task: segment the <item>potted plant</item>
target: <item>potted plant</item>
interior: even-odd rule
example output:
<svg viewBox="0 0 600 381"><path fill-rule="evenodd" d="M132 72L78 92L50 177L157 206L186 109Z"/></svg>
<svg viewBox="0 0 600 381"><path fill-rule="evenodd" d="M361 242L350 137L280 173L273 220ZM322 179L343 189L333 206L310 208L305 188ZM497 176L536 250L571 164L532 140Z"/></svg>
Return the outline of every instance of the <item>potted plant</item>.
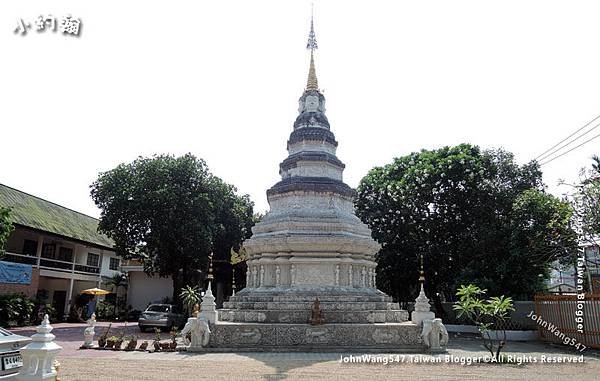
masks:
<svg viewBox="0 0 600 381"><path fill-rule="evenodd" d="M106 340L106 344L105 348L110 349L112 349L115 344L115 342L119 339L115 336L111 336Z"/></svg>
<svg viewBox="0 0 600 381"><path fill-rule="evenodd" d="M144 343L143 341L139 348L140 351L146 351L148 346L148 341L144 341Z"/></svg>
<svg viewBox="0 0 600 381"><path fill-rule="evenodd" d="M169 348L173 351L176 350L177 346L177 341L176 341L178 333L177 330L173 329L170 334L171 336L171 340Z"/></svg>
<svg viewBox="0 0 600 381"><path fill-rule="evenodd" d="M125 348L126 351L132 351L136 349L137 345L137 336L136 336L131 335L125 338L129 341L128 342Z"/></svg>
<svg viewBox="0 0 600 381"><path fill-rule="evenodd" d="M110 331L111 325L110 323L108 327L103 333L102 333L98 340L98 347L100 348L104 348L106 344L107 338Z"/></svg>
<svg viewBox="0 0 600 381"><path fill-rule="evenodd" d="M155 328L155 338L153 342L154 349L155 351L159 351L161 350L160 341L161 339L160 334L160 330L159 328Z"/></svg>
<svg viewBox="0 0 600 381"><path fill-rule="evenodd" d="M117 337L117 339L114 344L113 349L118 350L120 350L122 346L124 338L124 333L122 330Z"/></svg>

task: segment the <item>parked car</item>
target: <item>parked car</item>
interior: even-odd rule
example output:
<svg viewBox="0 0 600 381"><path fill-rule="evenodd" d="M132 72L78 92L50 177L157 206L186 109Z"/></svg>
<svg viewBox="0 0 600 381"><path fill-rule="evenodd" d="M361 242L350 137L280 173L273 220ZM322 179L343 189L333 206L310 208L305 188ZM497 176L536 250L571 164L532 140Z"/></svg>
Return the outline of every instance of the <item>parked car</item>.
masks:
<svg viewBox="0 0 600 381"><path fill-rule="evenodd" d="M167 304L150 304L145 311L141 313L138 323L140 329L143 333L147 328L156 327L167 330L170 330L174 328L178 328L182 326L185 320L184 316L175 305Z"/></svg>
<svg viewBox="0 0 600 381"><path fill-rule="evenodd" d="M0 327L0 380L11 379L18 373L23 364L22 358L19 350L32 340L28 337L17 335Z"/></svg>

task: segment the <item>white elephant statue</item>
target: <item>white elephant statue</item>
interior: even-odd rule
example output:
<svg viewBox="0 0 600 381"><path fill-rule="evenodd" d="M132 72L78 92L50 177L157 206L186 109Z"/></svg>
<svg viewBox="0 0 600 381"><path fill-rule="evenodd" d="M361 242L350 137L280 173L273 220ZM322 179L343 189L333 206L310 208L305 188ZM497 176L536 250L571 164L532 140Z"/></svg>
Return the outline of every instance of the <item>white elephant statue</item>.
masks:
<svg viewBox="0 0 600 381"><path fill-rule="evenodd" d="M200 316L196 318L189 318L181 333L184 343L187 347L187 350L193 351L197 349L200 349L208 345L210 338L211 331L207 321L204 317ZM187 338L188 333L192 334L191 335L191 343Z"/></svg>
<svg viewBox="0 0 600 381"><path fill-rule="evenodd" d="M423 320L423 330L421 335L424 343L431 351L445 351L446 347L448 343L448 333L440 318L436 318L434 319L429 319Z"/></svg>

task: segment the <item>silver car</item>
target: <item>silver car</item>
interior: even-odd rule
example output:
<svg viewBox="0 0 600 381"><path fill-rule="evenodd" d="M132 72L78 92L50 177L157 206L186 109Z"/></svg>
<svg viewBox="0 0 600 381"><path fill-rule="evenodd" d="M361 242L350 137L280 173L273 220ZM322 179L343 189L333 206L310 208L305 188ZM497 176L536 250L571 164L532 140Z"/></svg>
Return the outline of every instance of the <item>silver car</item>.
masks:
<svg viewBox="0 0 600 381"><path fill-rule="evenodd" d="M179 311L176 306L169 304L150 304L145 311L141 313L138 323L140 329L143 333L147 328L156 327L167 330L180 327L182 326L185 318Z"/></svg>
<svg viewBox="0 0 600 381"><path fill-rule="evenodd" d="M0 380L11 379L18 373L23 364L22 358L19 350L31 341L30 337L21 336L8 331L0 327Z"/></svg>

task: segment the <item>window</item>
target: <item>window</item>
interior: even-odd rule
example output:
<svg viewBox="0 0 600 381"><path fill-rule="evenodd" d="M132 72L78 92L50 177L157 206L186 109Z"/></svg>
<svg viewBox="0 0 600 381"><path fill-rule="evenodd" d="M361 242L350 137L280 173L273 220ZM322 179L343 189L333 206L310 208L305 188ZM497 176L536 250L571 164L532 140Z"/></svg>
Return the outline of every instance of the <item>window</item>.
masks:
<svg viewBox="0 0 600 381"><path fill-rule="evenodd" d="M87 258L87 266L95 267L99 267L99 255L97 254L92 253L88 253Z"/></svg>
<svg viewBox="0 0 600 381"><path fill-rule="evenodd" d="M61 247L60 246L58 255L56 259L61 260L59 261L72 262L73 260L73 250L69 248L65 247Z"/></svg>
<svg viewBox="0 0 600 381"><path fill-rule="evenodd" d="M55 255L56 247L54 244L46 243L42 245L42 251L41 256L44 258L51 259L55 259Z"/></svg>
<svg viewBox="0 0 600 381"><path fill-rule="evenodd" d="M29 240L25 239L24 242L23 247L22 254L32 256L36 256L37 254L37 242L32 240Z"/></svg>
<svg viewBox="0 0 600 381"><path fill-rule="evenodd" d="M109 265L109 269L112 270L118 270L119 268L120 262L119 258L117 258L111 257L110 260Z"/></svg>
<svg viewBox="0 0 600 381"><path fill-rule="evenodd" d="M146 310L146 311L153 312L159 312L166 313L170 312L170 305L165 305L159 304L161 305L150 305Z"/></svg>

